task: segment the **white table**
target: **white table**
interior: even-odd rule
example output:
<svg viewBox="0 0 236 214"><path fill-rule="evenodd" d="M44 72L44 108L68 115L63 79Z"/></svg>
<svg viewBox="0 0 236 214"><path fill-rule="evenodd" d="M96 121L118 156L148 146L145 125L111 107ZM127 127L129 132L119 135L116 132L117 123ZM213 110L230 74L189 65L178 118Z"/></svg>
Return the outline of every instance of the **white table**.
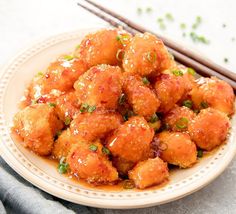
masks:
<svg viewBox="0 0 236 214"><path fill-rule="evenodd" d="M236 72L236 41L232 41L232 37L236 39L236 28L235 21L236 1L234 0L177 0L121 0L117 1L105 0L98 1L133 20L161 34L169 37L174 40L185 44L197 51L202 53L212 60ZM0 0L0 65L4 64L12 55L37 39L63 32L91 27L106 27L107 23L92 15L77 6L75 0L23 0L19 1L15 0ZM142 213L172 213L176 214L189 213L193 214L198 213L216 214L236 213L236 160L234 160L224 173L208 186L201 190L183 199L164 205L153 208L137 210L121 211L113 211L112 213L133 213L137 214ZM196 32L210 39L210 45L192 43L189 36L183 37L179 24L183 22L190 27L198 15L202 16L203 22ZM174 18L174 22L169 22L165 21L167 27L165 31L161 31L156 21L157 18L164 17L166 13L171 13ZM154 10L150 13L145 12L141 15L136 14L138 6L144 9L150 7ZM102 213L111 213L112 210L98 210ZM224 63L224 58L228 58L228 63ZM191 32L191 26L186 32ZM226 27L221 26L226 23Z"/></svg>

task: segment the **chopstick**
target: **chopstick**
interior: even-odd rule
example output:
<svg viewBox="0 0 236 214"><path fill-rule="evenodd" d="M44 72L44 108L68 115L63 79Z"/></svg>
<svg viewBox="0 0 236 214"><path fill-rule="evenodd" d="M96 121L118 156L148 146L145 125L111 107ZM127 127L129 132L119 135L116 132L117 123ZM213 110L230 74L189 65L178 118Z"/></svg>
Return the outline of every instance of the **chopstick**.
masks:
<svg viewBox="0 0 236 214"><path fill-rule="evenodd" d="M175 50L182 54L187 56L200 63L212 69L225 76L227 76L233 80L236 81L236 74L226 69L221 66L209 61L208 59L205 59L199 55L188 49L184 46L178 44L170 40L169 39L148 30L139 25L124 17L120 15L115 12L108 9L90 0L83 0L86 2L92 5L106 13L116 18L129 26L134 29L140 32L148 32L148 31L153 34L154 34L164 42L164 44L170 48Z"/></svg>
<svg viewBox="0 0 236 214"><path fill-rule="evenodd" d="M236 92L236 74L235 74L220 66L214 63L208 61L196 54L182 46L152 32L151 33L162 39L164 43L168 49L173 55L178 62L183 64L186 66L191 67L197 71L197 72L203 76L215 76L229 83L233 88ZM85 5L84 3L76 3L80 6L91 13L99 17L115 27L120 27L121 25L123 29L131 33L131 34L142 33L149 31L140 26L127 19L112 11L89 0L83 0L89 4Z"/></svg>

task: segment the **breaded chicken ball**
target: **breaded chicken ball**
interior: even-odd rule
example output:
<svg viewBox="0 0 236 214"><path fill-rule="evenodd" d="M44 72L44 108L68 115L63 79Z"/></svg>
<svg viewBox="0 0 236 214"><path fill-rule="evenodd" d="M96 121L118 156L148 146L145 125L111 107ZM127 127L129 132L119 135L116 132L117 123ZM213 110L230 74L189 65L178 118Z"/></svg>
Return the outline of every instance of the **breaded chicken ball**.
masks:
<svg viewBox="0 0 236 214"><path fill-rule="evenodd" d="M133 180L137 188L142 189L155 185L160 184L167 180L169 176L168 168L166 163L158 157L157 157L153 159L148 159L144 161L140 162L130 171L129 172L129 179Z"/></svg>
<svg viewBox="0 0 236 214"><path fill-rule="evenodd" d="M55 113L54 107L50 107L49 105L45 104L34 104L36 105L29 106L22 110L17 113L14 118L14 124L13 131L21 137L23 141L23 145L36 153L40 155L49 155L52 150L54 141L54 137L57 131L61 129L63 126L62 122L58 119Z"/></svg>
<svg viewBox="0 0 236 214"><path fill-rule="evenodd" d="M192 140L202 149L210 151L211 150L217 146L223 143L227 136L230 127L230 123L228 117L223 113L215 109L211 108L207 108L200 111L200 113L189 123L188 130Z"/></svg>

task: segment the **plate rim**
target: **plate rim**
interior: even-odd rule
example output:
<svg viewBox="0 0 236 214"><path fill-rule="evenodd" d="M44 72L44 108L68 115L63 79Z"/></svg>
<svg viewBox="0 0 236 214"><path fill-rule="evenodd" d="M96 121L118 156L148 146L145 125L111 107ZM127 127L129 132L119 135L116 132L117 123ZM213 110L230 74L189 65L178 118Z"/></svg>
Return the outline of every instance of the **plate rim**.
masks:
<svg viewBox="0 0 236 214"><path fill-rule="evenodd" d="M40 50L35 52L36 47L41 43L46 43L47 45L48 41L53 41L55 44L72 39L72 37L86 32L90 32L99 29L97 28L85 28L75 31L58 34L35 41L30 45L11 58L1 69L2 70L0 84L0 100L3 102L0 102L0 135L1 139L0 146L1 153L0 154L10 167L24 178L29 182L46 192L62 199L73 202L78 204L90 206L94 207L116 209L124 209L141 208L153 206L162 204L179 199L199 190L211 182L221 174L226 168L235 156L236 150L236 146L226 155L228 156L223 156L224 160L218 167L216 171L211 173L204 182L196 182L188 191L184 188L179 190L171 197L164 200L150 200L150 197L137 199L137 198L129 200L134 204L128 204L127 201L124 205L125 200L111 200L91 198L82 196L75 199L66 194L65 191L60 189L56 191L56 189L48 185L45 186L44 181L39 179L38 181L32 178L32 173L28 170L24 171L22 168L22 164L15 159L13 157L6 149L3 142L6 137L9 137L9 131L4 121L3 106L4 108L4 92L7 90L8 82L3 78L9 75L8 69L13 66L15 61L18 57L23 55L30 51L34 50L33 54L25 58L26 61L32 57L37 53L48 48L50 48L50 44L44 48ZM231 134L230 138L232 142L236 139L235 135L235 127L231 127ZM234 114L234 119L236 122L236 117ZM64 191L62 196L61 191Z"/></svg>

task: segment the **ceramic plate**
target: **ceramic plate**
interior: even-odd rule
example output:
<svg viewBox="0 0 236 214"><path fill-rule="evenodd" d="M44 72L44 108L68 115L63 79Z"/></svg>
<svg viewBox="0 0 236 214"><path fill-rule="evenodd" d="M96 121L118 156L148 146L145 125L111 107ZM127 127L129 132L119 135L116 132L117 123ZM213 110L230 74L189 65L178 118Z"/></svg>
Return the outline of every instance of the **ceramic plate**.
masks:
<svg viewBox="0 0 236 214"><path fill-rule="evenodd" d="M211 154L203 158L193 167L189 169L176 170L171 172L170 181L168 184L158 189L139 191L132 190L118 191L95 190L84 186L58 173L56 167L40 157L25 149L11 138L9 129L13 116L17 111L17 105L24 92L26 86L36 73L45 69L51 61L55 60L59 55L72 51L85 35L93 30L81 30L77 32L67 33L52 37L36 43L31 47L27 49L14 58L3 68L2 73L0 87L0 134L2 142L0 146L3 158L14 170L31 183L49 193L63 199L76 203L95 207L124 209L129 208L138 208L152 206L169 202L185 196L198 190L216 178L228 165L234 156L236 149L236 117L231 118L232 126L227 143Z"/></svg>

